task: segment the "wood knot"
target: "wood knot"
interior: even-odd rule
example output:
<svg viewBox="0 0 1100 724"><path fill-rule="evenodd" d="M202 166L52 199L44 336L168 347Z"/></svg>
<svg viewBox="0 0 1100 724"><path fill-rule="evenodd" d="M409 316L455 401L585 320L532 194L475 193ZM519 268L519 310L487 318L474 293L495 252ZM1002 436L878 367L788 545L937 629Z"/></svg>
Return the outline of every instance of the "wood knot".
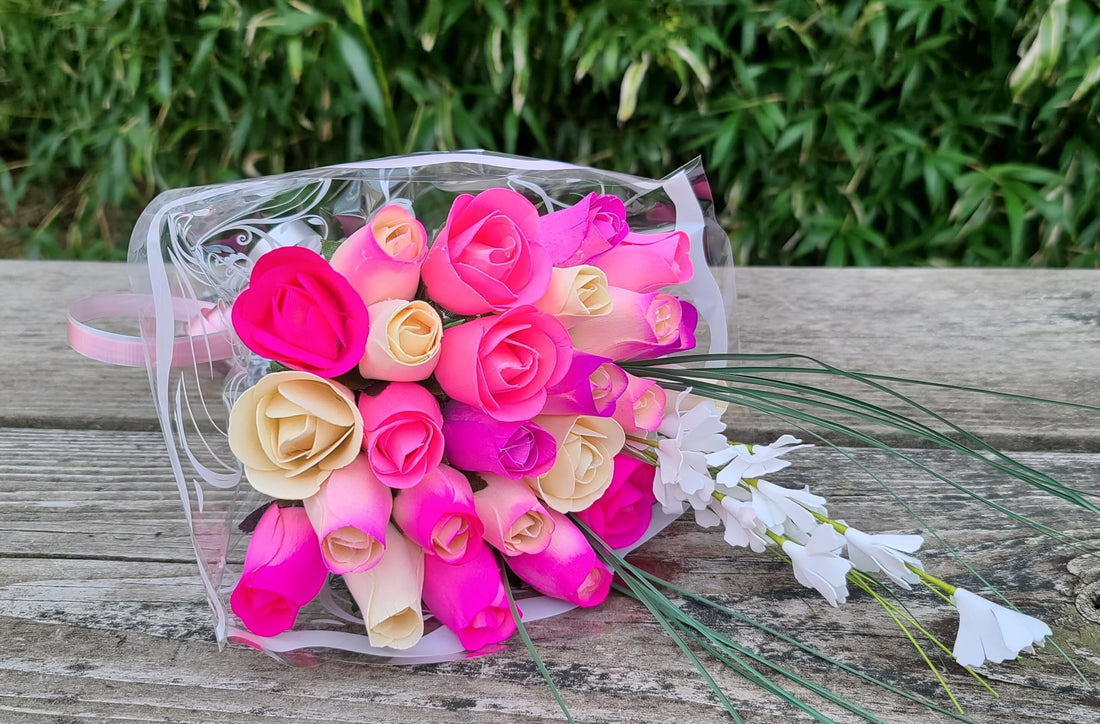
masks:
<svg viewBox="0 0 1100 724"><path fill-rule="evenodd" d="M1083 618L1094 623L1100 624L1100 551L1095 551L1071 559L1067 564L1068 571L1081 580L1076 587L1075 607Z"/></svg>

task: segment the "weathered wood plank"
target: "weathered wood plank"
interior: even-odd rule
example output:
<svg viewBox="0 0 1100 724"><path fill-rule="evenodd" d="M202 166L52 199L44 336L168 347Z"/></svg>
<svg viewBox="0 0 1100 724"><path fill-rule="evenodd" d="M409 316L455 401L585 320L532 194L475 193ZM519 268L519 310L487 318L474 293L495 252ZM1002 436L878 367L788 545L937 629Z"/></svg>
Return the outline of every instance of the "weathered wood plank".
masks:
<svg viewBox="0 0 1100 724"><path fill-rule="evenodd" d="M731 323L741 352L802 352L846 368L979 386L1100 405L1100 338L1099 273L1087 270L808 269L747 267L736 271L738 301L731 309ZM69 303L85 296L128 290L125 265L96 263L7 261L0 262L0 286L8 292L8 303L0 313L1 374L7 383L0 401L0 426L156 429L146 376L142 370L114 368L78 357L65 344L65 311ZM1091 412L1009 402L1004 399L922 390L919 398L1002 447L1100 451L1100 417ZM760 414L736 414L730 421L739 436L762 439L785 428Z"/></svg>
<svg viewBox="0 0 1100 724"><path fill-rule="evenodd" d="M5 644L0 650L0 715L31 721L62 717L238 721L320 719L336 721L557 721L556 707L521 644L487 657L435 666L366 668L343 659L312 669L287 669L248 649L217 652L210 635L210 618L188 549L170 472L156 457L159 435L141 432L0 430L0 615ZM868 597L856 593L851 604L834 610L799 585L779 561L723 546L719 531L704 531L684 519L634 554L636 563L685 587L714 597L849 663L943 704L947 703L902 635ZM530 628L578 721L725 721L697 676L640 605L617 595L599 609L573 612ZM1100 679L1100 631L1074 607L1092 605L1081 593L1100 577L1100 555L1083 555L999 518L877 451L851 450L887 480L988 578L1024 610L1041 615L1055 629L1055 637L1089 676ZM955 666L933 655L969 712L978 721L1082 722L1100 702L1050 650L990 670L1002 699L992 701ZM807 484L829 497L833 513L872 530L912 530L910 519L839 454L821 449L799 453L793 466L773 479ZM914 451L915 457L1039 519L1100 543L1093 519L948 453ZM796 653L744 624L721 624L730 634L894 721L932 721L921 710ZM1100 454L1025 453L1019 458L1067 483L1097 492ZM753 722L777 721L790 715L786 708L728 673L716 675ZM954 617L929 594L902 596L915 614L950 645ZM957 584L969 580L960 565L931 545L926 565Z"/></svg>

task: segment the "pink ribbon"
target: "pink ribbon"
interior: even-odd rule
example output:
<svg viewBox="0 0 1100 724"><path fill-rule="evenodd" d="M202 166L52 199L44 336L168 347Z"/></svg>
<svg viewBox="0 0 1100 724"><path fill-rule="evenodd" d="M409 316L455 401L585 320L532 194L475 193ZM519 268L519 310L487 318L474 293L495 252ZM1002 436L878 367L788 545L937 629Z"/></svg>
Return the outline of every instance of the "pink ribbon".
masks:
<svg viewBox="0 0 1100 724"><path fill-rule="evenodd" d="M146 360L155 361L153 341L147 341L138 336L110 332L93 326L89 322L112 318L126 318L153 317L153 297L149 295L118 294L88 297L70 305L68 321L68 340L71 347L80 354L95 360L121 366L146 366ZM172 350L171 365L176 366L189 365L227 359L233 355L232 338L225 322L226 305L190 299L172 298L174 319L187 324L184 336L176 336Z"/></svg>

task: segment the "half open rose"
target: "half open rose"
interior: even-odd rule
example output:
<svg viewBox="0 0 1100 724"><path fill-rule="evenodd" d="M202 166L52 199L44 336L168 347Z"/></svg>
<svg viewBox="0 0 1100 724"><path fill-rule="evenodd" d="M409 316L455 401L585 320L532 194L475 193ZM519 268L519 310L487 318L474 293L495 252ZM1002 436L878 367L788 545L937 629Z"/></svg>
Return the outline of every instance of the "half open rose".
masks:
<svg viewBox="0 0 1100 724"><path fill-rule="evenodd" d="M246 477L255 489L275 499L303 499L314 495L333 471L352 462L358 453L363 440L363 421L350 390L338 384L305 372L289 371L265 375L255 386L245 391L233 406L230 416L228 435L230 448L243 465Z"/></svg>
<svg viewBox="0 0 1100 724"><path fill-rule="evenodd" d="M354 232L338 247L331 260L332 267L347 278L366 306L388 299L413 299L419 286L421 266L428 251L427 235L423 226L407 209L397 205L389 205L379 210L366 225Z"/></svg>
<svg viewBox="0 0 1100 724"><path fill-rule="evenodd" d="M621 450L625 442L625 436L620 425L612 419L592 416L568 416L544 415L536 418L536 422L550 432L559 443L556 461L550 471L536 478L528 479L538 496L551 508L560 512L573 512L585 509L598 499L610 486L614 469L613 459Z"/></svg>
<svg viewBox="0 0 1100 724"><path fill-rule="evenodd" d="M358 407L363 419L363 447L373 473L388 487L400 489L413 487L427 474L438 466L443 457L442 416L437 400L426 388L416 382L393 382L385 386L381 391L365 390L359 396Z"/></svg>
<svg viewBox="0 0 1100 724"><path fill-rule="evenodd" d="M363 357L359 364L359 372L364 378L395 381L416 381L428 378L435 369L440 353L443 328L439 314L426 302L419 300L410 301L393 299L372 304L369 308L370 329Z"/></svg>

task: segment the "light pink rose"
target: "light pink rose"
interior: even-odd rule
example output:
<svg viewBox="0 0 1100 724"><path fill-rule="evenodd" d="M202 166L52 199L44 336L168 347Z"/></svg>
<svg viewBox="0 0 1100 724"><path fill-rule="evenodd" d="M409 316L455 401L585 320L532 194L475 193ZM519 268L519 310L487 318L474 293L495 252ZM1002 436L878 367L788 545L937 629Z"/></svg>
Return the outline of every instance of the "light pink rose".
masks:
<svg viewBox="0 0 1100 724"><path fill-rule="evenodd" d="M532 304L545 294L550 283L551 265L548 254L539 242L539 217L535 206L521 194L506 188L492 188L474 196L462 195L455 199L446 222L429 251L422 270L423 279L429 298L456 314L472 315L505 310L521 305Z"/></svg>
<svg viewBox="0 0 1100 724"><path fill-rule="evenodd" d="M654 503L653 487L656 468L628 455L620 454L614 460L615 469L611 485L604 494L591 506L575 514L576 518L587 525L590 529L612 548L620 548L633 544L644 534L651 520Z"/></svg>
<svg viewBox="0 0 1100 724"><path fill-rule="evenodd" d="M611 286L613 309L610 315L580 319L568 330L576 349L618 361L654 358L693 348L695 344L694 334L698 316L694 306L670 294L658 293L639 293Z"/></svg>
<svg viewBox="0 0 1100 724"><path fill-rule="evenodd" d="M438 466L443 457L442 414L436 398L422 385L412 382L391 382L378 392L373 389L364 390L359 394L358 407L363 419L363 447L372 471L384 484L392 488L403 489L416 485L427 474Z"/></svg>
<svg viewBox="0 0 1100 724"><path fill-rule="evenodd" d="M622 201L613 195L590 193L574 205L541 217L542 240L550 255L554 266L563 267L575 266L614 247L628 232L625 207Z"/></svg>
<svg viewBox="0 0 1100 724"><path fill-rule="evenodd" d="M299 610L316 596L325 582L328 573L321 555L317 537L304 509L300 507L281 508L273 502L260 518L248 544L241 577L230 598L231 608L249 630L261 636L273 636L291 628Z"/></svg>
<svg viewBox="0 0 1100 724"><path fill-rule="evenodd" d="M367 306L388 299L414 299L419 284L421 268L428 250L427 235L423 226L410 212L401 206L391 205L379 210L366 225L351 234L338 248L331 258L332 267L345 276Z"/></svg>
<svg viewBox="0 0 1100 724"><path fill-rule="evenodd" d="M516 626L495 556L488 547L482 546L475 555L461 565L452 565L435 556L425 556L423 600L428 609L449 629L455 633L466 650L475 651L487 645L503 641L514 633Z"/></svg>
<svg viewBox="0 0 1100 724"><path fill-rule="evenodd" d="M360 454L352 463L333 472L315 495L303 500L303 505L320 540L321 551L328 570L338 574L364 571L377 564L385 548L385 534L392 507L392 492L373 473L364 454Z"/></svg>
<svg viewBox="0 0 1100 724"><path fill-rule="evenodd" d="M599 560L585 536L565 515L551 510L550 515L556 525L549 546L540 553L517 555L506 559L507 565L520 578L545 595L568 601L582 607L593 607L603 602L608 595L613 575Z"/></svg>
<svg viewBox="0 0 1100 724"><path fill-rule="evenodd" d="M473 493L476 512L484 525L484 537L487 542L505 555L510 556L526 553L539 553L547 547L554 529L554 523L547 511L525 482L490 474L482 474L485 487Z"/></svg>
<svg viewBox="0 0 1100 724"><path fill-rule="evenodd" d="M368 379L399 381L414 381L426 379L432 374L438 361L442 338L443 326L438 313L427 303L421 300L390 299L369 305L370 329L363 357L359 364L360 375Z"/></svg>
<svg viewBox="0 0 1100 724"><path fill-rule="evenodd" d="M613 417L623 428L626 433L633 433L639 430L654 431L660 426L663 418L666 401L666 393L655 381L627 374L628 382L627 389L617 402Z"/></svg>
<svg viewBox="0 0 1100 724"><path fill-rule="evenodd" d="M440 359L435 372L435 378L448 396L482 410L495 419L509 421L530 419L541 411L546 399L546 388L562 379L568 371L572 354L572 343L564 327L553 317L529 305L507 310L504 314L481 317L444 330Z"/></svg>
<svg viewBox="0 0 1100 724"><path fill-rule="evenodd" d="M399 492L394 501L393 519L409 539L418 544L430 558L434 554L448 563L460 564L474 556L483 545L483 524L477 515L470 483L462 473L446 465L440 465L424 477L417 485Z"/></svg>
<svg viewBox="0 0 1100 724"><path fill-rule="evenodd" d="M348 282L318 254L302 247L289 246L275 249L263 255L252 269L249 286L239 294L232 307L232 323L242 342L251 350L262 357L280 362L288 367L328 378L335 377L351 370L362 356L369 326L366 307Z"/></svg>
<svg viewBox="0 0 1100 724"><path fill-rule="evenodd" d="M588 263L603 270L606 274L609 285L628 289L638 292L652 292L669 285L687 282L693 276L693 267L690 257L690 238L680 230L655 233L628 233L622 241L613 248L591 259Z"/></svg>

